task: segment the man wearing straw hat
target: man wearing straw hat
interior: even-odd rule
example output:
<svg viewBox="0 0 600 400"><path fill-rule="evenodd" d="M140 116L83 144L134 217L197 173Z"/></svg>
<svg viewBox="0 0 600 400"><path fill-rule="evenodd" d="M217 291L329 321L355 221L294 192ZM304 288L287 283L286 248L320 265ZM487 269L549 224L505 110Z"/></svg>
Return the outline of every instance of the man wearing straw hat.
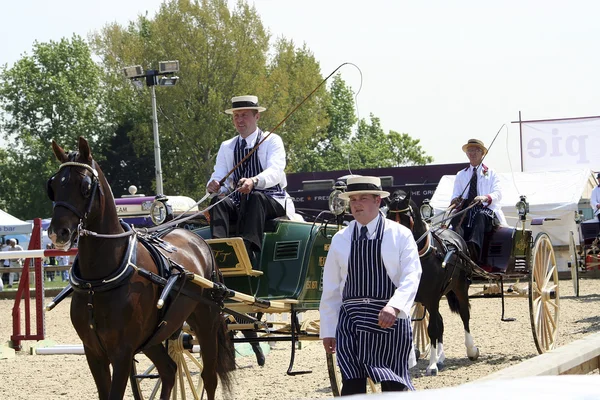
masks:
<svg viewBox="0 0 600 400"><path fill-rule="evenodd" d="M260 113L267 109L259 105L257 96L238 96L232 98L232 107L224 111L231 115L238 135L221 143L213 173L207 185L207 192L225 195L237 188L234 194L215 205L209 212L212 238L226 238L230 236L230 224L237 225L237 235L242 237L254 269L259 267L265 221L287 215L291 217L295 214L293 202L285 190L287 182L284 170L286 165L286 154L281 137L273 133L263 132L258 126ZM264 365L265 359L258 342L251 343L259 365ZM246 337L256 337L256 332L244 332ZM241 162L254 148L258 148L245 161ZM216 203L220 198L215 196L211 204ZM219 183L230 173L223 185Z"/></svg>
<svg viewBox="0 0 600 400"><path fill-rule="evenodd" d="M393 391L414 390L408 369L415 364L412 337L411 321L409 314L420 282L421 270L417 247L410 230L399 224L384 217L379 211L381 199L390 195L381 189L380 179L376 177L349 177L347 184L347 191L340 196L349 201L351 212L355 220L333 237L324 268L323 277L323 292L320 304L320 333L326 353L337 353L337 359L342 375L342 395L365 393L367 377L376 382L381 382L382 391Z"/></svg>
<svg viewBox="0 0 600 400"><path fill-rule="evenodd" d="M481 261L481 251L485 233L491 231L494 226L507 224L499 203L502 197L500 183L496 172L481 162L488 151L483 142L477 139L470 139L462 147L470 162L470 166L458 172L455 179L451 204L456 204L458 212L472 206L468 211L453 218L451 224L455 230L466 240L470 255L475 263Z"/></svg>

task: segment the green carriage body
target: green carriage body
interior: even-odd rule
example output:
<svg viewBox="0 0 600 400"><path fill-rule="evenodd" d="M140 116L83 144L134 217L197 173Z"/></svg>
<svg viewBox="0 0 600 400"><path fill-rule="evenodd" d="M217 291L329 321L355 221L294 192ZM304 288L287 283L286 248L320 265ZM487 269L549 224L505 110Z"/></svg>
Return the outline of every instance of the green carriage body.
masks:
<svg viewBox="0 0 600 400"><path fill-rule="evenodd" d="M277 219L267 222L263 239L263 247L258 270L263 273L258 276L252 276L253 272L243 273L241 265L249 262L245 247L241 244L241 238L235 245L233 241L221 240L211 241L210 230L207 226L193 231L206 240L210 245L220 270L224 273L225 285L230 289L266 300L295 300L295 309L299 311L318 309L322 291L322 280L324 264L332 237L339 229L337 224L323 224Z"/></svg>

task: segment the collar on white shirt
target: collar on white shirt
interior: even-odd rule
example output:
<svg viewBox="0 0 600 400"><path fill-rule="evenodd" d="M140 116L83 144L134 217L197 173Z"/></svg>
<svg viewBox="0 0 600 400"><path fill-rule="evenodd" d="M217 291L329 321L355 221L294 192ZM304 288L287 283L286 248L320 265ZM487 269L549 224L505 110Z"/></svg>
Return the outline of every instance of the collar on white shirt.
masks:
<svg viewBox="0 0 600 400"><path fill-rule="evenodd" d="M375 233L377 228L377 224L379 220L380 215L376 217L368 223L367 222L368 236L370 238L372 238ZM357 222L358 228L359 233L363 225Z"/></svg>
<svg viewBox="0 0 600 400"><path fill-rule="evenodd" d="M253 133L246 138L245 137L246 143L246 148L250 148L254 147L257 138L258 132L258 127ZM238 139L240 143L243 138L242 139L241 135L238 135Z"/></svg>

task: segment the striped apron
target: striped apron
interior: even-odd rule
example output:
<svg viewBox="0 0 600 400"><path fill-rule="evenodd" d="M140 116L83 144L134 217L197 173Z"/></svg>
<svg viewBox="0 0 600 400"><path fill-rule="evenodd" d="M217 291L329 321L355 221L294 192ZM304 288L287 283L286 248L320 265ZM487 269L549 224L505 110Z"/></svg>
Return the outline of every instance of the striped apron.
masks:
<svg viewBox="0 0 600 400"><path fill-rule="evenodd" d="M260 161L257 150L238 168L233 172L233 182L237 184L241 178L251 178L261 173L264 169ZM234 165L237 165L253 148L242 148L241 143L241 138L235 142L236 144L234 151ZM286 194L279 184L262 190L254 188L253 190L262 192L271 197L276 198L285 198ZM242 194L236 191L231 198L237 206L239 206ZM257 144L261 141L263 132L259 129L255 143Z"/></svg>
<svg viewBox="0 0 600 400"><path fill-rule="evenodd" d="M403 383L409 390L415 390L410 378L408 362L412 346L412 332L410 319L397 319L392 327L384 329L378 326L379 313L393 295L396 289L385 268L381 254L381 250L384 228L383 219L380 215L374 239L359 240L358 224L355 225L351 243L351 250L348 262L348 273L342 296L343 301L336 333L337 360L344 380L370 377L374 382L393 381Z"/></svg>

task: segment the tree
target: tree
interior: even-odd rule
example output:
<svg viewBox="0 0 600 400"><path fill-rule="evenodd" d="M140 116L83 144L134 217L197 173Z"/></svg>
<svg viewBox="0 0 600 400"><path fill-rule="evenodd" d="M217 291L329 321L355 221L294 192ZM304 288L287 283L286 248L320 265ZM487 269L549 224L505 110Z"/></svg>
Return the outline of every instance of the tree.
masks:
<svg viewBox="0 0 600 400"><path fill-rule="evenodd" d="M349 149L350 165L354 168L374 168L395 167L413 165L424 165L433 161L432 156L427 156L419 144L420 139L413 139L406 133L400 134L394 131L390 131L386 135L381 126L380 119L371 114L369 123L364 119L360 121L357 135L350 140Z"/></svg>
<svg viewBox="0 0 600 400"><path fill-rule="evenodd" d="M81 135L86 137L97 151L101 150L111 132L110 111L105 103L105 89L102 71L92 60L89 47L79 36L75 35L70 39L63 39L58 42L35 43L31 56L25 55L10 68L6 65L0 69L0 106L4 111L0 120L0 130L10 146L6 151L7 162L0 164L0 174L10 180L9 196L6 200L6 207L14 214L23 219L50 215L51 203L44 194L45 182L57 168L50 146L52 138L65 147L75 146L77 137Z"/></svg>

